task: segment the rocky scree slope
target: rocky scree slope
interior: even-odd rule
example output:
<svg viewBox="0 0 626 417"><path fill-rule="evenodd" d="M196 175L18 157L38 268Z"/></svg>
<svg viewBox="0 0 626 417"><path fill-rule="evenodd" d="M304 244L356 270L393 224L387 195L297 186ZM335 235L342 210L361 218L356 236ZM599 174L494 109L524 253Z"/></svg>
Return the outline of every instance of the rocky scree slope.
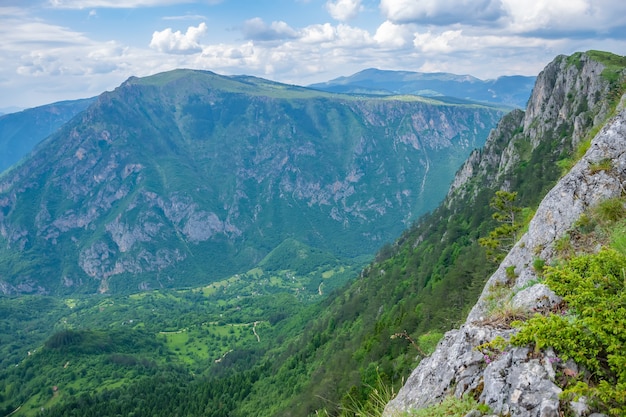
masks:
<svg viewBox="0 0 626 417"><path fill-rule="evenodd" d="M447 395L471 395L490 407L495 414L522 417L547 417L560 415L560 388L555 382L554 352L548 351L538 356L529 355L528 348L513 348L488 363L476 347L500 336L507 340L515 330L499 326L492 319L494 303L510 302L511 308L529 312L552 307L561 300L543 284L538 283L533 263L538 258L549 264L556 256L555 243L566 234L585 211L606 199L623 195L626 176L626 114L623 97L614 117L604 124L603 120L610 114L616 84L607 79L604 65L592 52L568 57L559 57L540 74L525 114L515 112L507 116L490 136L484 149L475 153L458 173L447 199L447 204L454 207L454 201L475 195L475 182L487 180L515 189L508 175L523 155L526 145L537 148L547 141L568 146L581 140L595 126L605 125L594 139L585 155L548 193L539 206L526 232L511 250L489 280L479 300L460 329L448 332L439 344L434 354L420 363L397 396L386 406L385 415L392 416L401 411L423 407L440 401ZM494 288L509 287L509 301L495 297ZM584 403L572 403L571 408L578 415L585 415L589 412ZM595 170L594 166L609 161L610 170ZM618 82L622 82L625 73L621 69ZM513 280L509 271L516 272Z"/></svg>
<svg viewBox="0 0 626 417"><path fill-rule="evenodd" d="M418 98L359 98L325 93L249 77L223 77L209 72L180 70L145 78L131 78L114 91L102 94L90 107L39 146L25 162L0 178L0 291L5 294L133 291L204 283L252 268L287 238L347 259L371 255L382 242L389 240L418 215L436 205L455 171L473 148L480 146L503 112L484 106L448 105Z"/></svg>

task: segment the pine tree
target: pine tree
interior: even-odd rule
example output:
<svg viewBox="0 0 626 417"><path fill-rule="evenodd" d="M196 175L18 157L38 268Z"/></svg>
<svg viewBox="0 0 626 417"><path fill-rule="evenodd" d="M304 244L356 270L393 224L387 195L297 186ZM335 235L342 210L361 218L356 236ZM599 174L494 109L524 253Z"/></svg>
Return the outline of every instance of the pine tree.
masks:
<svg viewBox="0 0 626 417"><path fill-rule="evenodd" d="M480 238L478 243L486 249L487 257L498 264L515 243L518 239L518 234L522 225L517 217L517 213L521 212L521 208L516 206L514 202L517 196L517 192L508 192L500 189L491 200L489 206L495 210L492 216L500 225L491 231L488 237Z"/></svg>

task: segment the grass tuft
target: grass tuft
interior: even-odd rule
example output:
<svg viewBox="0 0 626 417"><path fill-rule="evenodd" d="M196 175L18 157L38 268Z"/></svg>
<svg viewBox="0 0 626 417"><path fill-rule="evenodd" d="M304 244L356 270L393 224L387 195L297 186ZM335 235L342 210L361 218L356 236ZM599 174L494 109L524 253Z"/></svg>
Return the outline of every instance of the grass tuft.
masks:
<svg viewBox="0 0 626 417"><path fill-rule="evenodd" d="M448 396L441 403L421 409L409 411L404 417L462 417L473 411L478 411L482 414L490 413L489 407L484 404L479 404L475 399L470 396L467 396L460 398L453 396Z"/></svg>

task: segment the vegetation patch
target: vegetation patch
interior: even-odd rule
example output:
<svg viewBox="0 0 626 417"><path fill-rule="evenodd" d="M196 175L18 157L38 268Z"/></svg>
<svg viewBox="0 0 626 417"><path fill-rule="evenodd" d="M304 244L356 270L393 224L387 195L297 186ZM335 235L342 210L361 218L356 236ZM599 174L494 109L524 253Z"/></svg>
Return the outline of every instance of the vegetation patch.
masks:
<svg viewBox="0 0 626 417"><path fill-rule="evenodd" d="M479 404L472 396L465 396L461 398L450 396L444 399L441 403L421 409L411 411L403 415L403 417L463 417L474 410L478 411L481 415L489 413L490 411L489 407L484 404Z"/></svg>
<svg viewBox="0 0 626 417"><path fill-rule="evenodd" d="M587 53L593 59L601 63L606 66L601 75L610 82L616 82L623 76L626 65L626 57L602 51L592 50Z"/></svg>
<svg viewBox="0 0 626 417"><path fill-rule="evenodd" d="M626 213L626 209L624 205L624 199L620 197L616 197L605 200L601 202L595 207L594 211L597 219L603 224L614 223L621 219L625 217Z"/></svg>
<svg viewBox="0 0 626 417"><path fill-rule="evenodd" d="M573 381L564 389L564 396L570 398L587 397L592 409L615 416L622 416L626 413L626 256L612 249L604 248L598 254L584 254L574 258L559 266L546 268L545 282L555 293L563 298L567 307L567 314L537 315L521 325L520 330L511 340L514 345L532 345L536 350L552 347L563 360L572 359L589 372L583 380Z"/></svg>
<svg viewBox="0 0 626 417"><path fill-rule="evenodd" d="M590 164L589 169L591 174L595 174L599 172L604 172L609 171L613 168L612 165L612 160L608 158L607 158L594 163Z"/></svg>

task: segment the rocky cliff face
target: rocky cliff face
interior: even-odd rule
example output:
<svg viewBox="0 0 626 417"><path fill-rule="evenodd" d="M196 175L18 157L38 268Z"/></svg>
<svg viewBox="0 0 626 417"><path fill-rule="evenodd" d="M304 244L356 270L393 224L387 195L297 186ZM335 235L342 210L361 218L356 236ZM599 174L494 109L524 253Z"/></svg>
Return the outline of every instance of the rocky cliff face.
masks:
<svg viewBox="0 0 626 417"><path fill-rule="evenodd" d="M543 199L527 231L505 258L488 282L479 300L460 329L447 332L434 354L420 363L396 398L388 404L384 415L392 416L399 411L423 407L437 402L447 395L471 395L490 407L495 414L522 417L555 417L560 415L559 394L561 390L555 382L556 365L553 351L531 356L527 348L513 348L494 358L486 358L476 347L500 336L507 340L515 330L500 326L493 318L494 303L510 302L510 308L529 312L549 308L560 301L545 285L537 283L533 261L538 258L548 263L556 257L555 242L566 234L585 211L605 199L622 195L626 178L626 112L620 104L615 116L610 119L595 137L585 155L557 184ZM609 112L610 83L602 75L604 66L583 53L573 58L559 57L539 76L525 115L518 113L510 114L491 135L484 149L474 154L459 173L448 197L449 201L472 195L472 181L481 176L506 187L506 172L514 167L520 158L519 143L525 140L536 147L546 140L578 143L593 124L600 125ZM494 288L510 288L508 301L497 297ZM585 403L574 403L571 408L579 415L586 415ZM610 161L611 170L592 169L602 161ZM513 137L509 143L504 138L507 132ZM570 132L567 136L556 135L560 131ZM514 271L514 280L507 271Z"/></svg>
<svg viewBox="0 0 626 417"><path fill-rule="evenodd" d="M539 74L526 111L516 110L506 115L491 133L484 147L473 152L457 174L449 190L447 202L448 206L468 193L475 193L478 188L467 183L478 182L482 185L491 184L507 189L512 187L508 179L521 160L543 144L545 151L557 156L569 152L577 146L590 129L601 124L606 118L610 109L609 99L615 86L601 75L606 66L584 53L570 56L559 56Z"/></svg>
<svg viewBox="0 0 626 417"><path fill-rule="evenodd" d="M3 292L100 291L132 290L203 282L250 269L288 237L347 259L373 253L381 243L392 238L414 218L437 203L456 169L472 149L479 146L502 113L492 108L426 103L420 100L364 99L336 95L244 77L229 78L198 71L176 71L142 79L132 78L113 92L103 94L98 101L47 141L27 162L0 178L0 237Z"/></svg>

